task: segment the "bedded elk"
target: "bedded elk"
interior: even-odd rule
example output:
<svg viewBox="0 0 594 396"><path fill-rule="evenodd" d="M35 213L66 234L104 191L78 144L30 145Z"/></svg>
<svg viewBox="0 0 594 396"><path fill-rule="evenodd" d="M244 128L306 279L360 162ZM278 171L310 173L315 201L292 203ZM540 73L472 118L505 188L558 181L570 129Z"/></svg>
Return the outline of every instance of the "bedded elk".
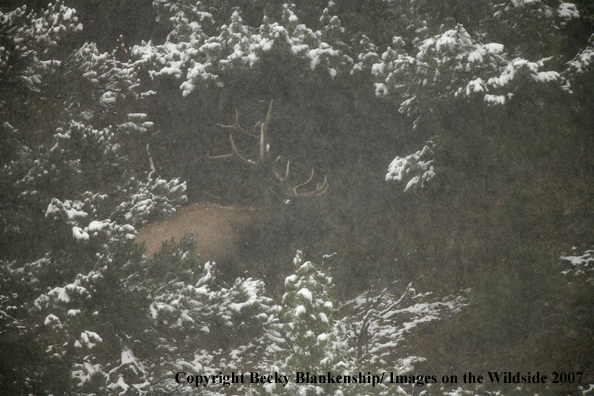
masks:
<svg viewBox="0 0 594 396"><path fill-rule="evenodd" d="M255 171L270 174L282 191L283 204L275 206L267 205L259 208L239 207L227 207L205 204L197 204L183 208L174 215L163 221L151 224L140 229L136 237L136 242L145 244L146 249L145 254L150 257L161 249L163 242L174 240L178 241L185 235L192 233L197 241L196 251L204 261L214 261L226 267L233 266L248 254L267 250L272 239L286 240L291 238L286 233L294 226L292 221L286 221L288 216L291 220L304 216L302 213L287 215L287 201L293 201L306 197L315 197L324 194L328 188L327 178L313 185L315 173L314 169L306 182L296 185L289 183L290 164L288 160L284 169L280 170L281 157L271 159L266 138L271 117L273 101L271 101L265 120L261 125L259 135L247 132L239 124L239 113L236 108L235 122L231 125L215 124L229 132L230 153L207 157L213 160L235 159L242 162ZM257 159L249 159L240 153L233 138L233 132L242 134L259 141Z"/></svg>

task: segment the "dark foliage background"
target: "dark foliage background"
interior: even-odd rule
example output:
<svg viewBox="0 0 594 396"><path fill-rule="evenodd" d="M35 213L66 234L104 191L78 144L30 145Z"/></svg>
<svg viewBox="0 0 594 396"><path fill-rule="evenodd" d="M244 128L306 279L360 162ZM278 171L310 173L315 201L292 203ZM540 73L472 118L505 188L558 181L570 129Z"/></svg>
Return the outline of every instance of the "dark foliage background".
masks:
<svg viewBox="0 0 594 396"><path fill-rule="evenodd" d="M33 312L38 300L32 297L102 268L101 281L93 286L99 298L86 308L87 321L64 339L87 328L112 335L104 355L118 355L126 343L122 336L147 328L138 338L147 344L137 354L153 360L150 348L159 344L147 307L162 286L158 269L176 263L199 265L174 249L148 264L119 226L127 221L136 227L167 216L182 200L174 182L165 193L151 195L155 209L130 220L118 207L141 191L153 168L163 180L186 180L185 194L190 203L276 208L277 220L258 229L252 242L264 247L245 260L260 264L249 276L267 275L267 293L276 298L287 274L296 249L303 249L308 260L337 252L331 260L336 299L344 302L366 291L388 288L397 295L413 280L418 288L441 296L465 294L471 305L437 325L425 326L411 336L406 350L428 359L417 367L427 372L478 370L495 365L509 371L594 371L592 282L588 270L562 275L569 270L559 256L587 251L594 243L594 73L587 63L578 74L570 65L580 53L591 54L594 8L587 0L574 1L579 18L545 18L545 9L558 10L560 1L546 0L516 8L509 1L340 1L330 7L326 1L298 1L286 8L283 1L209 1L199 5L186 1L111 0L97 1L65 0L62 4L76 9L82 32L70 26L58 44L36 54L43 59L60 59L61 64L43 75L43 87L26 83L33 56L3 57L0 72L0 113L4 121L0 142L0 166L6 170L0 184L0 259L3 265L2 306L27 307L3 316L0 337L0 390L8 393L67 394L73 389L69 373L77 352L50 357L37 342L53 337L39 326L47 315ZM259 53L258 64L217 69L217 82L205 82L186 94L180 87L187 75L154 74L160 67L154 57L142 64L138 50L151 40L156 52L184 41L185 24L174 17L195 6L212 17L213 23L202 22L201 32L216 38L219 27L241 14L241 23L258 35L265 15L270 23L285 22L288 8L310 30L323 32L323 39L353 63L336 60L337 75L311 66L306 56L297 56L283 42ZM481 96L454 92L480 75L487 82L500 57L484 68L449 64L460 59L451 54L427 57L425 78L397 74L388 95L378 95L378 85L389 85L388 78L369 65L389 62L381 55L389 47L422 60L422 43L458 28L478 43L503 43L509 61L521 59L558 74L554 81L535 80L527 69L516 68L517 78L508 86L490 87L507 98L504 105L492 105ZM215 124L232 124L237 108L242 126L254 132L266 114L270 100L274 100L268 138L273 155L290 161L293 184L307 179L312 168L331 183L326 195L294 199L289 207L277 193L270 195L270 180L240 161L214 161L207 156L231 152L227 133ZM410 155L431 142L436 177L423 187L404 191L405 183L386 182L385 173L393 157ZM80 200L93 220L109 219L114 222L104 239L75 246L71 240L73 224L67 200ZM114 137L87 143L85 131L60 154L50 149L74 119ZM74 54L87 43L95 43L97 54L109 53L98 82L90 79ZM145 133L126 123L129 113L145 113L153 125ZM18 35L4 24L0 45L16 53L11 37ZM206 341L222 347L237 334L221 332ZM62 215L48 215L53 197L64 203ZM25 10L42 13L47 2L27 1ZM353 66L366 53L374 60L357 73ZM25 3L11 0L0 6L5 15ZM104 105L106 91L118 91L117 105ZM236 138L241 151L254 158L247 139ZM342 29L321 17L328 6ZM26 369L40 373L35 379L26 379ZM410 107L403 107L404 99L415 98ZM107 383L96 377L98 389Z"/></svg>

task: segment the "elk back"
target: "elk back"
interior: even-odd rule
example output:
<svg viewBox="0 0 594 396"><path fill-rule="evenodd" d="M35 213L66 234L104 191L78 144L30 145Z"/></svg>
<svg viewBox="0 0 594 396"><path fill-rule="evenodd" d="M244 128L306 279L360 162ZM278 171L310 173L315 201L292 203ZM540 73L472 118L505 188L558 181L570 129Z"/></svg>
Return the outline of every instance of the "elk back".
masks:
<svg viewBox="0 0 594 396"><path fill-rule="evenodd" d="M320 238L325 230L324 224L308 204L292 202L292 204L261 208L208 206L197 204L182 208L174 215L161 222L154 223L140 229L136 237L136 243L145 245L145 255L150 258L161 249L163 242L178 241L186 235L192 234L196 240L196 253L200 255L201 261L214 261L227 280L231 280L253 267L253 263L258 263L258 272L269 277L268 272L282 274L282 263L289 263L296 249L303 249L305 244Z"/></svg>
<svg viewBox="0 0 594 396"><path fill-rule="evenodd" d="M239 260L242 252L251 241L250 236L251 230L267 216L267 210L261 209L192 205L180 210L175 214L165 220L151 224L140 229L136 237L136 242L140 244L145 243L145 256L150 257L160 250L163 242L173 240L178 241L184 236L192 233L197 242L196 251L204 261L231 262Z"/></svg>

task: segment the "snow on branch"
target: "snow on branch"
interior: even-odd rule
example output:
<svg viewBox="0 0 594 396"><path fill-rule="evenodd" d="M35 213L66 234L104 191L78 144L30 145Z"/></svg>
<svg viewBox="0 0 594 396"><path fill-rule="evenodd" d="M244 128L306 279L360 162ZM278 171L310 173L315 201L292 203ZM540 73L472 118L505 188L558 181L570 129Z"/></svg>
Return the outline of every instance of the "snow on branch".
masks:
<svg viewBox="0 0 594 396"><path fill-rule="evenodd" d="M44 73L60 65L60 61L51 58L50 52L68 33L82 30L82 26L78 21L75 10L64 5L59 0L54 3L48 5L41 16L32 11L28 13L26 5L6 13L0 12L0 60L0 79L6 78L18 80L21 85L35 92L39 91L43 78Z"/></svg>
<svg viewBox="0 0 594 396"><path fill-rule="evenodd" d="M568 73L577 75L585 73L591 66L594 62L594 34L591 34L589 41L589 45L577 54L572 60L567 63L568 69Z"/></svg>
<svg viewBox="0 0 594 396"><path fill-rule="evenodd" d="M211 15L205 19L202 5L191 8L169 8L175 14L171 19L174 24L174 30L164 45L155 45L150 42L133 48L132 53L136 59L135 68L147 69L151 78L161 78L166 77L183 80L180 87L184 96L188 95L200 86L207 84L222 84L219 77L224 73L231 72L235 70L256 68L261 62L262 57L271 53L273 49L281 51L308 66L311 71L324 70L332 78L352 63L352 59L345 55L330 42L344 31L340 24L340 20L335 16L330 16L328 10L323 11L322 21L326 23L324 31L310 29L300 22L290 6L284 5L281 22L271 22L266 18L261 26L255 29L243 24L240 12L236 11L232 14L230 22L217 28L217 35L208 34L205 25L213 23Z"/></svg>
<svg viewBox="0 0 594 396"><path fill-rule="evenodd" d="M405 192L411 189L423 188L427 183L435 177L433 151L431 147L427 145L420 150L405 157L401 157L397 156L388 167L388 172L386 175L386 182L394 181L402 184L406 183L404 190Z"/></svg>
<svg viewBox="0 0 594 396"><path fill-rule="evenodd" d="M487 105L504 104L526 83L531 84L556 83L562 82L559 71L551 70L549 64L554 65L553 57L545 57L534 62L516 55L513 49L507 49L500 43L482 43L470 35L462 25L457 25L455 28L414 43L414 52L409 54L399 37L392 44L371 67L370 72L374 78L377 96L396 96L400 102L400 113L408 115L418 115L433 109L435 105L447 99L481 97Z"/></svg>

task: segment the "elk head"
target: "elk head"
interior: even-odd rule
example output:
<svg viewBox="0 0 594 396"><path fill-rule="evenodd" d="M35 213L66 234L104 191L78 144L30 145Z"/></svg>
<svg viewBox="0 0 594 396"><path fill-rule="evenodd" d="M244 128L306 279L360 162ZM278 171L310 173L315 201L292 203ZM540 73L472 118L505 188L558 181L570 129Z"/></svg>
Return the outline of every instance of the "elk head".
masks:
<svg viewBox="0 0 594 396"><path fill-rule="evenodd" d="M179 241L184 235L192 233L197 241L197 251L205 261L215 261L220 264L219 268L225 268L228 272L237 274L239 261L251 260L263 255L270 259L270 252L278 252L280 247L286 248L303 234L313 235L311 227L314 222L303 210L297 209L297 214L293 213L295 205L285 205L275 208L259 205L257 209L242 207L224 207L213 205L199 204L183 208L170 218L160 222L151 224L139 230L136 239L137 243L144 243L146 247L146 255L151 256L160 250L163 242L174 240ZM208 157L213 160L235 159L245 164L250 168L272 174L272 178L281 185L284 198L313 197L323 195L329 187L325 176L322 181L312 184L315 173L313 169L308 180L303 183L294 185L289 182L290 162L286 163L283 170L279 170L281 160L280 156L273 160L269 152L266 138L271 117L273 102L271 101L265 120L261 125L259 136L248 132L239 125L239 113L236 108L235 120L232 125L215 124L229 132L230 153ZM255 159L250 159L240 153L233 138L234 133L242 134L258 142L258 153ZM299 226L295 226L297 218Z"/></svg>
<svg viewBox="0 0 594 396"><path fill-rule="evenodd" d="M251 167L270 169L274 177L280 184L284 195L288 198L312 196L318 196L323 194L327 191L328 183L326 177L314 187L310 184L314 178L315 172L313 167L309 179L305 182L297 185L293 185L289 182L290 166L290 161L287 161L284 172L279 170L278 167L281 160L281 155L272 161L268 148L269 147L266 139L273 106L272 99L265 119L261 126L259 135L252 134L241 127L239 123L239 113L237 109L235 111L235 122L231 125L216 124L217 126L231 131L229 137L231 153L213 156L208 154L209 158L214 160L227 159L236 159L246 164ZM259 156L255 159L248 159L239 152L233 138L233 132L241 133L255 140L259 141Z"/></svg>

